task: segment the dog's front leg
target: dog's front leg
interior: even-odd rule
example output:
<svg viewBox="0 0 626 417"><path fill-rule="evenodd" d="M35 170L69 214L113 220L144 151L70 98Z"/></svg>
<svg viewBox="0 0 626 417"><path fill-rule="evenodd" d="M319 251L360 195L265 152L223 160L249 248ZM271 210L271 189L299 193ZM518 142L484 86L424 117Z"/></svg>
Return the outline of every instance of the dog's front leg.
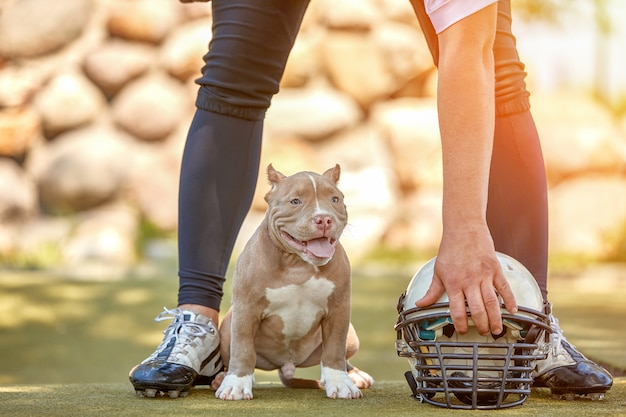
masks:
<svg viewBox="0 0 626 417"><path fill-rule="evenodd" d="M230 326L230 354L228 368L228 372L216 392L216 397L223 400L249 400L253 398L252 389L254 382L254 372L256 360L256 354L254 341L259 325L258 319L250 312L246 310L246 304L240 303L245 305L234 306L231 312L230 323L222 323Z"/></svg>
<svg viewBox="0 0 626 417"><path fill-rule="evenodd" d="M322 335L321 382L325 388L327 397L331 398L350 399L361 398L362 394L347 373L346 346L347 335L350 324L350 312L344 308L342 311L335 311L324 319L322 323Z"/></svg>

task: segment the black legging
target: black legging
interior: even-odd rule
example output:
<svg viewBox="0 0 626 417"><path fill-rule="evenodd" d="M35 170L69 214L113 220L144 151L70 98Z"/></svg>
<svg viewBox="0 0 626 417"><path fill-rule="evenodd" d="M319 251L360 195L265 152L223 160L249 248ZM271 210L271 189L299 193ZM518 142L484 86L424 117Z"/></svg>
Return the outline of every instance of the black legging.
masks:
<svg viewBox="0 0 626 417"><path fill-rule="evenodd" d="M181 173L179 201L179 304L199 304L219 310L225 274L239 229L249 209L255 190L259 166L264 115L274 94L278 92L281 77L309 0L213 0L213 36L199 83L196 114L190 128L185 148ZM519 60L510 28L510 9L508 0L499 2L498 30L494 48L496 71L496 124L489 190L488 221L497 249L518 259L534 274L545 296L547 266L547 208L544 166L538 136L529 110L528 97L524 82L523 64ZM415 0L416 12L437 63L437 39L420 0Z"/></svg>
<svg viewBox="0 0 626 417"><path fill-rule="evenodd" d="M219 310L226 271L237 235L250 206L254 193L258 174L264 116L273 95L277 93L285 65L299 29L308 1L290 0L213 0L213 36L199 83L200 87L196 104L197 110L189 131L183 157L179 196L179 304L199 304Z"/></svg>

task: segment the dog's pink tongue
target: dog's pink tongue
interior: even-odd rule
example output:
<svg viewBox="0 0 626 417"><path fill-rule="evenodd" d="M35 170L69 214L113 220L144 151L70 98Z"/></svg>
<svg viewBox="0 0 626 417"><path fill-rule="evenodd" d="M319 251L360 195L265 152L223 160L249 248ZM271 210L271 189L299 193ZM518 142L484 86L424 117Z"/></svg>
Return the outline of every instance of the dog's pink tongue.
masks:
<svg viewBox="0 0 626 417"><path fill-rule="evenodd" d="M314 239L307 242L307 248L311 253L317 257L322 258L328 258L333 256L335 251L335 246L331 245L329 238L317 238L319 239Z"/></svg>

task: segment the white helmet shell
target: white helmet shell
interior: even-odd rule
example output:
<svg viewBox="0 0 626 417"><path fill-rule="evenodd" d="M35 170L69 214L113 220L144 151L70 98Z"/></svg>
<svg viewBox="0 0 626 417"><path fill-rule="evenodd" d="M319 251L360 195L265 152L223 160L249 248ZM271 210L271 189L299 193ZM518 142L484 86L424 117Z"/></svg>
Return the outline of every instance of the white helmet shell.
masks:
<svg viewBox="0 0 626 417"><path fill-rule="evenodd" d="M535 311L543 311L544 307L544 303L540 288L530 272L517 260L503 253L496 252L496 254L508 283L511 288L516 300L517 304ZM413 277L408 286L404 300L403 310L407 310L415 307L415 302L423 297L429 288L432 282L436 257L431 259L424 265L418 271ZM437 300L436 304L443 303L448 303L448 295L444 292L441 297ZM519 311L521 315L528 315L523 311ZM449 311L447 307L442 308ZM470 318L470 325L473 325Z"/></svg>

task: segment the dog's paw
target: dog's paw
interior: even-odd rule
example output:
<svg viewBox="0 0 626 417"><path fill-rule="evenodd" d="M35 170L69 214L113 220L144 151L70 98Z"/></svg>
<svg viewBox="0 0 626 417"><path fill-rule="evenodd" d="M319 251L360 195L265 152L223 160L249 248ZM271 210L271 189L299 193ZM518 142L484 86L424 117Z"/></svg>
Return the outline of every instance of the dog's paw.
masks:
<svg viewBox="0 0 626 417"><path fill-rule="evenodd" d="M347 373L357 388L364 389L370 388L374 383L374 379L367 373L355 367L354 367Z"/></svg>
<svg viewBox="0 0 626 417"><path fill-rule="evenodd" d="M233 374L227 374L221 383L215 394L216 398L224 400L249 400L253 398L252 391L252 387L254 380L253 375L248 375L241 377L239 377Z"/></svg>
<svg viewBox="0 0 626 417"><path fill-rule="evenodd" d="M220 386L225 377L226 373L227 372L222 371L215 376L214 379L211 384L211 388L214 390L217 390Z"/></svg>
<svg viewBox="0 0 626 417"><path fill-rule="evenodd" d="M327 397L335 399L354 399L362 397L362 393L353 382L351 378L349 377L347 372L322 366L321 373L321 382L325 388Z"/></svg>

